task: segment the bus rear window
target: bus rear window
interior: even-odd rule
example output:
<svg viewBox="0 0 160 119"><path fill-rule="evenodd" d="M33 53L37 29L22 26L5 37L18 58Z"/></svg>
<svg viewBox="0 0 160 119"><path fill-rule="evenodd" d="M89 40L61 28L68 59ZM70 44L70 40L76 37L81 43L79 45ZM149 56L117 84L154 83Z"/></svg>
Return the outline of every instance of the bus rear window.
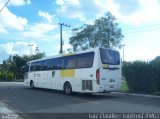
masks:
<svg viewBox="0 0 160 119"><path fill-rule="evenodd" d="M103 64L117 65L121 64L120 63L120 57L119 52L113 50L100 48L100 50L101 60Z"/></svg>

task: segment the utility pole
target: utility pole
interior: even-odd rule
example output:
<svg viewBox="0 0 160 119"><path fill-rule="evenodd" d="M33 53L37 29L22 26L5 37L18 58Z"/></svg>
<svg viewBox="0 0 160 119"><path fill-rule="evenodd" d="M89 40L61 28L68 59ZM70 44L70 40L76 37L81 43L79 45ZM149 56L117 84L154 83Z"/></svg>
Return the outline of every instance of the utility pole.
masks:
<svg viewBox="0 0 160 119"><path fill-rule="evenodd" d="M63 46L62 33L62 26L70 27L71 26L63 23L59 23L60 27L60 53L63 53Z"/></svg>
<svg viewBox="0 0 160 119"><path fill-rule="evenodd" d="M30 48L30 57L32 54L32 47L33 45L32 44L28 44L28 45Z"/></svg>

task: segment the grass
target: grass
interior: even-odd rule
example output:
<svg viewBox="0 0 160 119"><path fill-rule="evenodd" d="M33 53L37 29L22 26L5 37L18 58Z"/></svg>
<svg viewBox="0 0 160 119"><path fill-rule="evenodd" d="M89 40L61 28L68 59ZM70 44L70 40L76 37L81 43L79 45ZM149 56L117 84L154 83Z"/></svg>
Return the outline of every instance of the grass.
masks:
<svg viewBox="0 0 160 119"><path fill-rule="evenodd" d="M158 91L156 92L154 92L153 95L157 95L160 96L160 92Z"/></svg>
<svg viewBox="0 0 160 119"><path fill-rule="evenodd" d="M124 93L125 93L129 92L129 88L126 81L123 81L121 88L121 92ZM158 91L151 94L154 95L160 96L160 92Z"/></svg>
<svg viewBox="0 0 160 119"><path fill-rule="evenodd" d="M19 79L15 80L0 80L0 82L24 82L24 80L22 79Z"/></svg>
<svg viewBox="0 0 160 119"><path fill-rule="evenodd" d="M121 92L125 93L128 92L129 92L129 88L126 81L124 81L123 83L122 81Z"/></svg>

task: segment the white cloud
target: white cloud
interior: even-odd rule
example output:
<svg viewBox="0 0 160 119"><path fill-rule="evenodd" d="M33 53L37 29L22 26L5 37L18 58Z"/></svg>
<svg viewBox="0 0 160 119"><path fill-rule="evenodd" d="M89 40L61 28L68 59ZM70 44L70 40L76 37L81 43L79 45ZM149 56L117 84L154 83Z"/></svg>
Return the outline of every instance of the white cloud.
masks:
<svg viewBox="0 0 160 119"><path fill-rule="evenodd" d="M145 1L143 0L139 0L140 8L140 9L136 11L131 14L126 16L124 15L119 13L119 17L121 21L128 23L130 23L137 24L137 25L142 23L155 22L160 20L160 3L158 3L158 0L151 0L153 1L149 0Z"/></svg>
<svg viewBox="0 0 160 119"><path fill-rule="evenodd" d="M34 43L32 42L26 43L28 42L9 42L5 44L0 44L0 48L1 50L5 50L6 54L11 55L17 54L20 55L29 54L30 52L30 50L29 44L32 44L33 46L31 49L32 49L32 53L36 48L38 46Z"/></svg>
<svg viewBox="0 0 160 119"><path fill-rule="evenodd" d="M160 19L160 4L159 0L137 0L134 2L130 0L131 1L125 2L123 1L109 0L68 0L57 0L56 3L61 7L57 9L57 14L61 15L61 16L73 19L78 19L82 21L88 21L88 18L93 17L91 18L96 18L102 16L108 11L109 11L120 21L124 23L140 24L146 22L150 22L159 21Z"/></svg>
<svg viewBox="0 0 160 119"><path fill-rule="evenodd" d="M15 14L10 11L9 10L7 7L4 7L0 14L0 33L5 33L9 32L7 31L11 29L14 30L23 31L25 27L26 26L27 26L28 21L27 19L20 16L15 15ZM10 6L20 6L28 4L31 4L31 1L29 0L12 0L7 4ZM0 8L2 8L5 4L8 1L6 0L1 0L0 3Z"/></svg>
<svg viewBox="0 0 160 119"><path fill-rule="evenodd" d="M115 1L111 0L94 0L94 2L97 10L98 9L101 11L98 11L95 13L96 17L99 17L103 15L108 11L109 11L114 15L118 14L119 13L118 9L118 5L113 2Z"/></svg>
<svg viewBox="0 0 160 119"><path fill-rule="evenodd" d="M63 5L64 4L64 0L56 0L56 4L59 5Z"/></svg>
<svg viewBox="0 0 160 119"><path fill-rule="evenodd" d="M153 22L159 21L160 19L160 4L159 0L136 0L138 1L133 4L135 5L131 4L133 1L128 2L120 1L117 2L112 0L94 0L94 1L99 9L101 9L101 12L97 13L98 17L99 16L103 15L106 11L110 11L117 19L123 23L130 23L136 25L144 23ZM128 14L125 14L123 11L122 13L122 9L129 9L128 6L131 6L130 11L124 11ZM124 4L119 4L121 2ZM138 9L137 7L138 5ZM128 8L125 8L126 7Z"/></svg>
<svg viewBox="0 0 160 119"><path fill-rule="evenodd" d="M37 23L32 24L34 25L28 25L26 30L23 32L22 31L22 36L32 38L38 38L40 40L44 40L44 39L46 40L50 35L48 34L53 33L54 30L58 27L56 22L56 18L48 13L48 12L39 11L38 14L39 16L45 19L44 21Z"/></svg>
<svg viewBox="0 0 160 119"><path fill-rule="evenodd" d="M38 14L39 16L45 19L44 21L37 23L34 24L27 27L27 30L22 33L22 34L24 37L37 38L40 40L44 40L48 39L51 35L48 34L52 33L52 35L54 31L58 26L57 22L56 24L56 20L55 16L50 15L48 12L39 11Z"/></svg>
<svg viewBox="0 0 160 119"><path fill-rule="evenodd" d="M117 12L118 7L113 1L109 0L91 0L93 1L89 0L57 0L56 3L61 7L57 9L57 14L63 16L61 17L65 17L73 19L78 19L82 21L88 22L88 18L89 20L90 22L92 18L93 19L94 19L103 15L108 11L111 11L112 13ZM111 10L112 8L112 12Z"/></svg>
<svg viewBox="0 0 160 119"><path fill-rule="evenodd" d="M21 56L26 54L28 55L30 54L30 47L31 48L31 53L34 54L35 54L35 50L37 46L38 45L33 42L28 42L30 43L24 42L9 42L5 44L0 44L0 52L1 56L0 59L0 63L5 59L6 59L10 56L8 55L13 55L17 54ZM30 46L29 48L29 44L30 44L34 45L31 47Z"/></svg>
<svg viewBox="0 0 160 119"><path fill-rule="evenodd" d="M54 31L57 27L57 24L53 23L55 22L55 18L48 13L47 12L39 11L39 16L45 18L45 20L41 22L37 23L35 23L32 25L27 24L28 22L29 21L25 18L19 17L14 14L12 14L6 7L0 15L0 33L9 33L9 32L13 31L12 33L12 34L16 33L20 34L18 36L19 36L18 38L26 39L29 38L35 38L40 40L49 39L49 33ZM15 31L12 30L17 30ZM11 38L14 39L16 38ZM16 36L18 35L14 35Z"/></svg>
<svg viewBox="0 0 160 119"><path fill-rule="evenodd" d="M9 11L7 7L6 6L0 14L0 30L1 28L0 33L4 33L4 32L6 33L8 29L14 29L19 31L23 31L25 26L27 25L28 20L25 18L23 18L19 16L17 16ZM0 6L2 5L0 2Z"/></svg>
<svg viewBox="0 0 160 119"><path fill-rule="evenodd" d="M73 47L69 44L64 44L63 48L64 48L65 51L67 51Z"/></svg>
<svg viewBox="0 0 160 119"><path fill-rule="evenodd" d="M43 39L48 36L46 35L51 32L53 32L54 29L57 28L57 25L52 24L48 23L37 23L32 26L29 26L27 31L25 31L21 34L25 37L28 37L37 38Z"/></svg>
<svg viewBox="0 0 160 119"><path fill-rule="evenodd" d="M40 33L40 32L26 31L22 33L22 37L23 36L27 38L38 38L36 39L41 38L42 39L43 37L44 39L44 34ZM40 39L39 39L39 40L40 40Z"/></svg>
<svg viewBox="0 0 160 119"><path fill-rule="evenodd" d="M63 52L65 53L70 52L67 50L73 50L71 45L67 43L63 45ZM60 49L60 46L58 44L55 48L56 53L52 53L51 55L56 55L58 51L59 53Z"/></svg>
<svg viewBox="0 0 160 119"><path fill-rule="evenodd" d="M53 23L55 20L56 22L56 20L55 16L50 15L48 12L44 12L40 10L38 13L39 15L40 16L46 19L48 21L46 22Z"/></svg>
<svg viewBox="0 0 160 119"><path fill-rule="evenodd" d="M0 24L0 33L7 33L7 32L4 27L3 27L1 23Z"/></svg>
<svg viewBox="0 0 160 119"><path fill-rule="evenodd" d="M139 10L140 8L139 0L113 0L115 5L116 4L117 4L119 12L124 15L128 15L133 13L134 12Z"/></svg>
<svg viewBox="0 0 160 119"><path fill-rule="evenodd" d="M10 5L16 6L20 6L28 4L31 4L31 0L11 0L9 4Z"/></svg>
<svg viewBox="0 0 160 119"><path fill-rule="evenodd" d="M77 18L82 21L86 20L85 19L84 14L85 16L83 9L82 11L82 6L80 0L56 0L56 4L60 6L60 9L57 9L57 13L59 16L66 17L74 19Z"/></svg>
<svg viewBox="0 0 160 119"><path fill-rule="evenodd" d="M36 24L32 27L30 27L30 30L36 32L38 32L45 33L55 29L57 26L53 24L42 23L38 23Z"/></svg>
<svg viewBox="0 0 160 119"><path fill-rule="evenodd" d="M81 4L80 1L81 0L56 0L56 4L60 5L69 4L72 6L72 5L79 6Z"/></svg>

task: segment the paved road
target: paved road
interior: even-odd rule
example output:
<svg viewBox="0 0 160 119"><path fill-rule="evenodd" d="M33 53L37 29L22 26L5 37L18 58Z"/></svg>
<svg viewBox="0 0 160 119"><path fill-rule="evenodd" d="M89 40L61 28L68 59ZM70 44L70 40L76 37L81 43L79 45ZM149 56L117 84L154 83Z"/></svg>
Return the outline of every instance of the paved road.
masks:
<svg viewBox="0 0 160 119"><path fill-rule="evenodd" d="M90 113L95 112L93 113L102 112L106 113L119 112L125 112L130 113L135 112L139 113L142 112L160 112L160 98L143 97L131 96L127 95L107 94L99 94L89 95L75 94L71 96L66 96L63 92L51 90L43 89L31 89L27 87L23 86L23 84L21 83L6 83L4 84L0 82L0 102L4 103L14 110L14 112L21 113L27 113L23 115L25 117L29 113L33 116L32 114L35 113L86 113Z"/></svg>

